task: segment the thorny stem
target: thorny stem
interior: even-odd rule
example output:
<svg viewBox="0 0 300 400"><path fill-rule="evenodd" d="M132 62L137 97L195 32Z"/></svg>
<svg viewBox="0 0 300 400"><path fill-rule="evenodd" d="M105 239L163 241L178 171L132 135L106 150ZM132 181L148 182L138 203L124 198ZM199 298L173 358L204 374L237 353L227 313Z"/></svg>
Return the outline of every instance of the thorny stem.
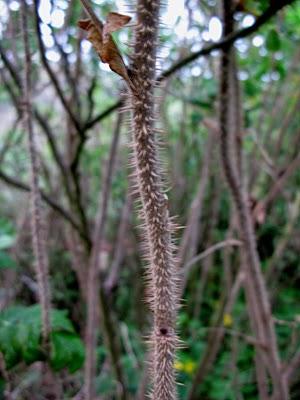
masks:
<svg viewBox="0 0 300 400"><path fill-rule="evenodd" d="M36 273L37 277L39 298L41 304L42 322L42 329L43 345L45 350L49 347L50 321L50 291L48 279L48 263L45 242L45 234L41 210L41 197L38 180L38 172L39 168L32 119L31 90L31 58L29 45L26 2L23 0L21 3L21 25L25 54L25 74L23 86L24 126L28 135L28 142L30 159L31 177L31 209L32 239L35 258Z"/></svg>
<svg viewBox="0 0 300 400"><path fill-rule="evenodd" d="M169 215L167 196L163 193L162 180L158 158L157 141L155 127L155 113L154 86L156 75L155 71L160 2L156 0L137 0L137 22L135 30L135 39L132 69L132 83L134 90L131 91L133 149L134 147L133 163L136 175L137 187L141 199L146 251L146 255L149 262L148 274L150 290L150 300L154 316L154 327L151 339L153 347L153 379L152 400L172 400L176 398L176 392L174 368L174 356L177 340L175 329L175 323L177 304L176 281L176 270L171 239L172 225Z"/></svg>

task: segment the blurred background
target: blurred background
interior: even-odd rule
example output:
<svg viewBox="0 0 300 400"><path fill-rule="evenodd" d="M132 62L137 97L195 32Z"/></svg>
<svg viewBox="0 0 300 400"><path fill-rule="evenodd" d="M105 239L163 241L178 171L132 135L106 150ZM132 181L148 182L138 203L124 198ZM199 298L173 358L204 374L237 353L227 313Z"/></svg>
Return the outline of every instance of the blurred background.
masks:
<svg viewBox="0 0 300 400"><path fill-rule="evenodd" d="M148 380L145 339L150 332L151 316L145 300L144 261L142 255L136 196L132 191L130 156L130 113L119 112L124 102L125 87L119 76L102 63L76 22L86 16L78 0L40 0L36 10L32 0L27 0L28 32L32 62L32 81L33 125L39 164L39 184L41 189L52 306L51 353L46 356L41 347L41 322L30 230L30 162L26 132L22 124L22 81L24 77L24 49L20 26L20 2L16 0L0 0L0 333L0 399L77 399L83 383L85 312L88 263L96 217L101 204L107 171L112 151L116 152L112 170L105 236L101 243L99 271L110 327L103 328L99 317L96 388L99 399L123 399L118 386L126 387L126 399L144 399ZM179 249L184 288L178 319L178 331L182 343L176 363L179 399L256 400L258 396L254 364L254 343L239 274L240 258L235 213L220 162L218 132L219 50L215 49L202 54L201 50L221 40L220 2L212 0L169 0L162 9L159 54L157 69L162 82L158 91L159 126L163 144L161 153L171 213L181 227L174 238ZM286 367L299 350L300 324L300 190L300 81L300 2L294 1L252 32L235 41L240 96L245 179L261 263L271 301L280 353ZM133 32L135 3L131 2L92 0L93 9L103 21L111 10L132 16L133 21L113 35L125 60L129 65ZM236 1L235 30L246 30L272 6L269 1ZM299 374L295 374L291 387L291 399L300 399ZM191 387L196 387L196 397L191 398ZM105 330L111 335L107 342Z"/></svg>

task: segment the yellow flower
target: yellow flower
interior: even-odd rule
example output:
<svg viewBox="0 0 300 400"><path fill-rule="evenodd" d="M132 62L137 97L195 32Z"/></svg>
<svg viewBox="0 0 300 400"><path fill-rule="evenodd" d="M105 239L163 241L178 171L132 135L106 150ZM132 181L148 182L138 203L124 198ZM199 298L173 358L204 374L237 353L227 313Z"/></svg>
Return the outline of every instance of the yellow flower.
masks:
<svg viewBox="0 0 300 400"><path fill-rule="evenodd" d="M194 371L196 367L196 363L190 360L188 360L184 365L184 371L188 374L192 374Z"/></svg>
<svg viewBox="0 0 300 400"><path fill-rule="evenodd" d="M223 324L225 328L230 328L233 324L233 319L231 315L227 313L225 313L223 317Z"/></svg>
<svg viewBox="0 0 300 400"><path fill-rule="evenodd" d="M177 360L174 362L174 368L179 371L184 371L184 364L181 362Z"/></svg>
<svg viewBox="0 0 300 400"><path fill-rule="evenodd" d="M183 362L176 360L174 364L174 368L179 371L184 372L188 374L192 374L194 371L196 367L196 363L191 360L187 360Z"/></svg>

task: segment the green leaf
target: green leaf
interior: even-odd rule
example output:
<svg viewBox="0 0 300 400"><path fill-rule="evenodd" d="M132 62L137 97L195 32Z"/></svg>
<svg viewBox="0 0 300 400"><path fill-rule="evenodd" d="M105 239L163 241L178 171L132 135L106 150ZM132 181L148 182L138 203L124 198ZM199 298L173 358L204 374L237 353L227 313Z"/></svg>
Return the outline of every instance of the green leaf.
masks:
<svg viewBox="0 0 300 400"><path fill-rule="evenodd" d="M71 333L75 333L74 328L71 322L67 317L67 311L61 310L52 310L51 315L51 325L52 331L65 331Z"/></svg>
<svg viewBox="0 0 300 400"><path fill-rule="evenodd" d="M3 353L8 370L22 361L28 364L45 359L41 346L41 309L39 305L28 306L30 307L19 306L11 307L0 313L0 351ZM82 342L78 335L76 335L74 328L71 322L67 317L66 311L58 310L51 310L50 318L51 320L51 327L52 351L50 355L51 364L55 370L67 367L72 373L82 366L84 356L84 350Z"/></svg>
<svg viewBox="0 0 300 400"><path fill-rule="evenodd" d="M52 347L51 352L50 363L53 369L57 371L63 368L67 367L72 374L79 369L82 365L84 361L84 347L82 342L80 338L73 334L66 332L56 332L51 334L51 341Z"/></svg>
<svg viewBox="0 0 300 400"><path fill-rule="evenodd" d="M266 47L269 51L273 51L274 52L279 50L281 46L281 43L280 38L276 30L275 29L271 29L268 33L266 40Z"/></svg>

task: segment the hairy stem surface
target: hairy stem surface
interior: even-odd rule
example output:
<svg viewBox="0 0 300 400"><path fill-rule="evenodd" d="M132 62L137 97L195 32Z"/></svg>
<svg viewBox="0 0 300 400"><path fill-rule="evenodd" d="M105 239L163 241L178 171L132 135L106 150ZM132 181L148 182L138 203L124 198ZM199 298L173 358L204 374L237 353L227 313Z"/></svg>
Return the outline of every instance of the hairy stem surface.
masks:
<svg viewBox="0 0 300 400"><path fill-rule="evenodd" d="M162 182L162 177L158 159L157 140L155 126L155 105L154 92L156 57L160 2L156 0L138 0L137 7L137 25L135 31L135 39L133 63L131 72L133 86L131 94L133 141L134 155L133 160L136 176L137 186L142 205L142 216L144 223L146 254L149 264L148 274L152 309L154 316L154 326L151 338L151 342L153 346L153 384L152 399L159 400L171 400L176 398L175 378L173 365L176 345L175 321L177 304L176 287L176 271L171 240L172 223L169 216L167 196L163 193Z"/></svg>

